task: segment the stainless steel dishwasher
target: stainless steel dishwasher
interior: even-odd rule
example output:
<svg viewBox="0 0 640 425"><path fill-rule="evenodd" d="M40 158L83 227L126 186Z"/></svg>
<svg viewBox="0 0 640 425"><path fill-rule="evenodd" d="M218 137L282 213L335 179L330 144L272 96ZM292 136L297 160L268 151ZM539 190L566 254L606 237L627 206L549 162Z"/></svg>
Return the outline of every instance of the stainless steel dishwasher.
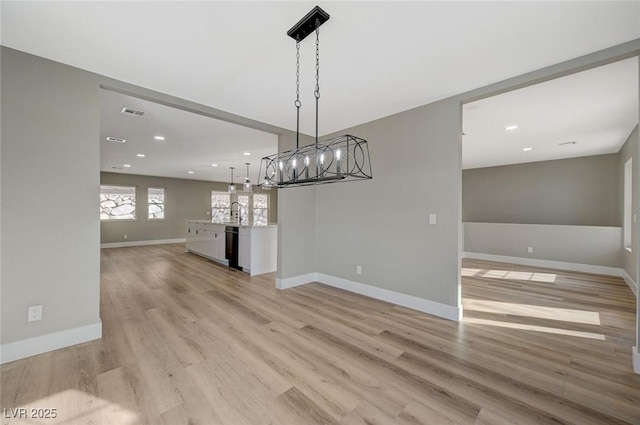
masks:
<svg viewBox="0 0 640 425"><path fill-rule="evenodd" d="M238 269L241 269L238 263L239 228L236 226L226 226L225 230L226 240L225 259L227 259L230 267Z"/></svg>

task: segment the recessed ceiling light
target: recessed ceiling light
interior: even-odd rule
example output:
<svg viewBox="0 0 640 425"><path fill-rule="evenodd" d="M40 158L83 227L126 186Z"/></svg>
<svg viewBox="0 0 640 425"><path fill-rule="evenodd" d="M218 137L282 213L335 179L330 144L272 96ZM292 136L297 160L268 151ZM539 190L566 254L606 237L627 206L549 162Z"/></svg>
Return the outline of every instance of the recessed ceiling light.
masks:
<svg viewBox="0 0 640 425"><path fill-rule="evenodd" d="M146 155L144 154L138 154L135 156L142 158L146 157Z"/></svg>
<svg viewBox="0 0 640 425"><path fill-rule="evenodd" d="M112 136L107 136L106 138L106 142L107 141L118 143L122 143L122 144L126 142L126 139Z"/></svg>
<svg viewBox="0 0 640 425"><path fill-rule="evenodd" d="M563 146L574 145L578 143L577 141L564 141L566 142L562 142L558 143L559 146Z"/></svg>
<svg viewBox="0 0 640 425"><path fill-rule="evenodd" d="M531 147L526 147L522 149L522 150L526 152L528 151L532 151L534 149Z"/></svg>
<svg viewBox="0 0 640 425"><path fill-rule="evenodd" d="M518 128L518 125L516 124L512 124L507 126L506 125L505 130L514 130Z"/></svg>
<svg viewBox="0 0 640 425"><path fill-rule="evenodd" d="M219 165L215 163L212 163L211 165L212 167L216 167Z"/></svg>
<svg viewBox="0 0 640 425"><path fill-rule="evenodd" d="M250 152L244 152L243 155L248 156L252 155L251 154Z"/></svg>
<svg viewBox="0 0 640 425"><path fill-rule="evenodd" d="M189 174L194 174L194 171L189 170L188 173Z"/></svg>
<svg viewBox="0 0 640 425"><path fill-rule="evenodd" d="M163 136L154 136L154 139L157 140L165 140L165 137Z"/></svg>
<svg viewBox="0 0 640 425"><path fill-rule="evenodd" d="M123 167L128 168L132 167L131 166L130 164L123 164Z"/></svg>

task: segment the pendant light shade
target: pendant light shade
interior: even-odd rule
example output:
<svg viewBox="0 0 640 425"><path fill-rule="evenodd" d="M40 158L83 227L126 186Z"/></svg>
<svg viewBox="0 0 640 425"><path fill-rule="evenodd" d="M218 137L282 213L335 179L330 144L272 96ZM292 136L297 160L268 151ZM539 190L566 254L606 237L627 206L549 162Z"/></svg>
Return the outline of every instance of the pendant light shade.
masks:
<svg viewBox="0 0 640 425"><path fill-rule="evenodd" d="M228 191L231 195L232 194L236 193L236 187L233 181L233 173L234 167L230 167L231 173L231 181L228 187Z"/></svg>
<svg viewBox="0 0 640 425"><path fill-rule="evenodd" d="M245 163L245 164L247 168L246 172L246 176L245 181L243 187L244 192L252 192L252 184L249 178L249 169L250 163Z"/></svg>

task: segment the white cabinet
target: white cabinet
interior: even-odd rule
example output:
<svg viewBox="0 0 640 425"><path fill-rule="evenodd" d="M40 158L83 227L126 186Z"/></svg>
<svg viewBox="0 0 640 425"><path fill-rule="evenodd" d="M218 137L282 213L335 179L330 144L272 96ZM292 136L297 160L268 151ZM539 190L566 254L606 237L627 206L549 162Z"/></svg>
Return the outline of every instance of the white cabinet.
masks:
<svg viewBox="0 0 640 425"><path fill-rule="evenodd" d="M276 271L277 265L277 226L252 226L239 229L239 266L246 272L250 273L252 276Z"/></svg>
<svg viewBox="0 0 640 425"><path fill-rule="evenodd" d="M240 228L239 231L238 254L238 265L245 271L250 272L251 268L251 238L252 228Z"/></svg>
<svg viewBox="0 0 640 425"><path fill-rule="evenodd" d="M204 249L203 238L203 231L204 227L203 224L195 222L187 222L186 247L187 250L194 252L200 252Z"/></svg>
<svg viewBox="0 0 640 425"><path fill-rule="evenodd" d="M225 260L225 227L226 226L212 223L207 225L208 229L209 245L209 252L211 257L222 260Z"/></svg>
<svg viewBox="0 0 640 425"><path fill-rule="evenodd" d="M203 221L188 221L186 232L186 249L191 252L225 264L229 263L225 258L225 226Z"/></svg>
<svg viewBox="0 0 640 425"><path fill-rule="evenodd" d="M195 247L195 243L196 233L195 226L192 222L187 222L186 237L186 248L187 250L192 251Z"/></svg>

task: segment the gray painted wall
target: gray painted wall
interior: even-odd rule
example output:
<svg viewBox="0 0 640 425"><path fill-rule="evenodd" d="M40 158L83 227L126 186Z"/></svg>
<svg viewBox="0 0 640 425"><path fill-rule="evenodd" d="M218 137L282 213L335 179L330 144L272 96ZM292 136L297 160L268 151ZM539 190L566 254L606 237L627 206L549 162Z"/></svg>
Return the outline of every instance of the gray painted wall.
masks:
<svg viewBox="0 0 640 425"><path fill-rule="evenodd" d="M137 186L137 217L135 221L101 221L101 243L127 242L185 238L185 221L189 219L210 219L211 203L211 190L227 192L227 183L195 180L158 177L104 172L100 174L101 184ZM146 199L148 187L165 187L166 193L165 220L148 220ZM277 222L277 206L278 190L263 191L256 186L253 192L269 194L270 200L270 222ZM125 241L124 234L129 235Z"/></svg>
<svg viewBox="0 0 640 425"><path fill-rule="evenodd" d="M278 259L277 278L281 279L308 274L316 271L316 188L312 186L306 187L279 189L278 206L279 215L278 226ZM279 151L284 151L295 148L296 142L295 133L286 131L279 135ZM313 138L301 134L300 146L304 146L313 142Z"/></svg>
<svg viewBox="0 0 640 425"><path fill-rule="evenodd" d="M89 74L73 68L1 47L2 109L1 123L2 259L1 264L2 344L55 332L99 323L99 219L96 209L99 180L99 90L94 78ZM43 305L43 321L27 322L27 308L31 305Z"/></svg>
<svg viewBox="0 0 640 425"><path fill-rule="evenodd" d="M621 209L620 214L620 222L623 222L623 205L624 199L623 195L624 183L624 166L628 159L632 157L632 180L635 187L632 193L632 217L638 213L639 190L640 182L639 166L640 158L638 155L640 152L640 135L637 125L623 146L619 153L619 193ZM622 265L627 274L638 284L638 230L637 223L632 221L632 241L631 248L632 252L628 252L626 249L622 249Z"/></svg>
<svg viewBox="0 0 640 425"><path fill-rule="evenodd" d="M458 268L461 175L460 154L460 106L457 99L448 99L345 130L339 134L352 134L369 141L373 175L373 180L318 186L317 191L317 266L318 272L457 307L459 303L458 288L459 277ZM428 225L429 213L437 213L437 225ZM362 275L356 275L356 265L362 266Z"/></svg>
<svg viewBox="0 0 640 425"><path fill-rule="evenodd" d="M108 78L1 46L0 52L2 93L0 189L2 193L0 250L1 256L1 344L6 344L99 323L100 265L100 223L97 208L100 180L99 135L99 89L104 88L279 135L283 129L253 120ZM27 322L27 306L43 304L43 321Z"/></svg>
<svg viewBox="0 0 640 425"><path fill-rule="evenodd" d="M622 228L609 226L581 226L559 225L492 223L469 222L464 224L464 247L466 252L560 262L617 268L621 267L622 233ZM533 247L533 252L528 254L527 247Z"/></svg>
<svg viewBox="0 0 640 425"><path fill-rule="evenodd" d="M600 226L622 226L619 154L610 154L568 159L464 170L462 174L462 214L464 222L543 224Z"/></svg>

